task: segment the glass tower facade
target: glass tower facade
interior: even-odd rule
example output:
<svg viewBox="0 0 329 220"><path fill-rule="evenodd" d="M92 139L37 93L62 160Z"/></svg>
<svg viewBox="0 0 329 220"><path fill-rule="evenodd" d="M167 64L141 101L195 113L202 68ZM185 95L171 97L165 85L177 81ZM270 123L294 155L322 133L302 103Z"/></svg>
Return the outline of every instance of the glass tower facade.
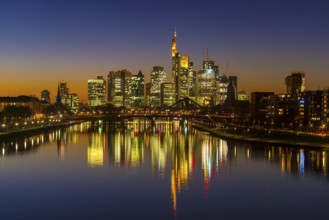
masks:
<svg viewBox="0 0 329 220"><path fill-rule="evenodd" d="M92 79L88 80L88 105L92 107L105 105L106 103L106 83L103 77L97 77L97 79Z"/></svg>
<svg viewBox="0 0 329 220"><path fill-rule="evenodd" d="M136 75L132 75L131 80L131 107L143 107L145 103L144 102L144 76L140 70L139 73Z"/></svg>

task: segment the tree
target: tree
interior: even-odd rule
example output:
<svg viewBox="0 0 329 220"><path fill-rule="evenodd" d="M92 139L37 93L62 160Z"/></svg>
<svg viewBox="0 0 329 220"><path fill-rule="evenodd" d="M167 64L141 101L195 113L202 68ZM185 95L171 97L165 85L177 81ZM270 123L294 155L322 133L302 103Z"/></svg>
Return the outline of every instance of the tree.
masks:
<svg viewBox="0 0 329 220"><path fill-rule="evenodd" d="M46 115L47 116L55 115L58 114L58 108L54 105L49 105L45 107L44 107L42 111L42 113Z"/></svg>

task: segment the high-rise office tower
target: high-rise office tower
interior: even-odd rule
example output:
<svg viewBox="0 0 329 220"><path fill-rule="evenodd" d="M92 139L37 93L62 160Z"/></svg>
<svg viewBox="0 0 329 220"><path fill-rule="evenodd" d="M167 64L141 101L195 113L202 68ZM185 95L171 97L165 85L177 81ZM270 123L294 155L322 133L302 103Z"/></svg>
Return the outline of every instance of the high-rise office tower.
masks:
<svg viewBox="0 0 329 220"><path fill-rule="evenodd" d="M300 93L305 91L305 73L301 72L292 72L291 75L287 76L285 79L285 83L287 87L287 94L290 94L295 95L300 94Z"/></svg>
<svg viewBox="0 0 329 220"><path fill-rule="evenodd" d="M131 80L131 106L134 107L143 107L144 105L144 76L140 70L137 75L132 75Z"/></svg>
<svg viewBox="0 0 329 220"><path fill-rule="evenodd" d="M59 83L60 91L60 92L62 96L68 93L69 91L68 87L67 86L67 82L65 81L63 81Z"/></svg>
<svg viewBox="0 0 329 220"><path fill-rule="evenodd" d="M216 100L216 104L224 104L227 98L227 95L229 83L229 79L225 74L221 76L219 76L219 79L217 81L218 88L217 91Z"/></svg>
<svg viewBox="0 0 329 220"><path fill-rule="evenodd" d="M197 76L196 72L193 67L193 62L190 62L190 66L188 80L189 98L190 98L195 101L196 99L196 74Z"/></svg>
<svg viewBox="0 0 329 220"><path fill-rule="evenodd" d="M181 99L189 96L189 81L190 61L190 57L188 56L181 56L180 62L179 79L179 85L178 98Z"/></svg>
<svg viewBox="0 0 329 220"><path fill-rule="evenodd" d="M161 86L161 107L170 106L175 103L174 83L162 83Z"/></svg>
<svg viewBox="0 0 329 220"><path fill-rule="evenodd" d="M217 86L215 78L215 73L213 69L207 69L205 70L200 70L197 75L197 96L196 101L201 105L208 106L213 104L215 100L216 96L216 92Z"/></svg>
<svg viewBox="0 0 329 220"><path fill-rule="evenodd" d="M146 82L145 91L145 106L150 106L150 102L151 90L152 84L153 83L149 82L147 84Z"/></svg>
<svg viewBox="0 0 329 220"><path fill-rule="evenodd" d="M154 66L152 71L151 74L151 80L150 97L150 101L149 105L152 107L160 107L161 84L165 82L166 82L167 77L167 73L165 72L163 67L159 66Z"/></svg>
<svg viewBox="0 0 329 220"><path fill-rule="evenodd" d="M77 113L79 109L79 98L77 94L75 93L68 93L67 96L66 100L66 104L73 113Z"/></svg>
<svg viewBox="0 0 329 220"><path fill-rule="evenodd" d="M113 71L109 72L108 77L108 101L115 106L118 107L122 106L126 107L130 107L131 105L131 101L130 97L131 95L131 79L132 73L127 70L123 69L125 70Z"/></svg>
<svg viewBox="0 0 329 220"><path fill-rule="evenodd" d="M88 105L92 107L105 105L106 103L106 83L105 79L101 76L98 76L97 79L89 79L88 82Z"/></svg>
<svg viewBox="0 0 329 220"><path fill-rule="evenodd" d="M50 103L51 99L50 98L50 92L47 90L43 90L41 93L41 101Z"/></svg>
<svg viewBox="0 0 329 220"><path fill-rule="evenodd" d="M218 79L219 77L219 67L213 63L215 62L209 58L209 56L208 49L206 49L204 58L203 63L203 69L205 70L210 69L214 70L215 74L215 78Z"/></svg>
<svg viewBox="0 0 329 220"><path fill-rule="evenodd" d="M58 83L57 95L56 95L55 99L55 103L56 105L60 105L62 103L62 99L60 91L60 84Z"/></svg>
<svg viewBox="0 0 329 220"><path fill-rule="evenodd" d="M216 76L218 72L218 67L214 65L213 61L209 59L208 52L206 51L205 59L203 61L203 70L200 70L197 74L197 96L196 100L200 105L204 105L206 106L216 104L219 104L215 102L217 100L219 96L218 91L219 86L218 79L216 79Z"/></svg>
<svg viewBox="0 0 329 220"><path fill-rule="evenodd" d="M63 81L59 83L59 89L61 97L61 103L64 105L66 105L66 101L68 93L69 93L69 89L67 85L67 82L65 81Z"/></svg>
<svg viewBox="0 0 329 220"><path fill-rule="evenodd" d="M175 87L175 101L177 101L182 98L190 96L189 95L189 82L190 60L189 56L180 56L182 55L178 52L177 45L177 38L176 40L177 34L175 29L174 36L174 38L172 38L172 72L173 80Z"/></svg>
<svg viewBox="0 0 329 220"><path fill-rule="evenodd" d="M227 96L231 98L230 99L229 101L234 101L238 100L237 81L237 76L229 76L229 81L228 92Z"/></svg>

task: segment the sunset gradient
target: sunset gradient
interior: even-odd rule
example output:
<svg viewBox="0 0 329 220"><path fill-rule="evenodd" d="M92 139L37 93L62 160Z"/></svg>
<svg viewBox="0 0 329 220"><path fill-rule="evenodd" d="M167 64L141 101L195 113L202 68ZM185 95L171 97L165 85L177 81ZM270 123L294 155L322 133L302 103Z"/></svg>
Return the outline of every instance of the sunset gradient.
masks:
<svg viewBox="0 0 329 220"><path fill-rule="evenodd" d="M0 96L33 95L40 97L40 92L45 89L50 90L52 99L56 94L58 81L66 80L71 93L78 93L81 102L87 103L87 80L99 76L106 76L110 70L127 69L136 74L140 69L148 80L153 66L164 66L167 73L171 76L171 40L175 26L177 30L177 47L182 54L190 56L196 70L201 68L204 50L208 48L210 57L220 68L220 73L224 73L229 62L227 74L238 76L238 87L248 92L261 91L285 92L284 78L293 71L301 71L306 73L306 89L310 90L321 89L329 86L329 12L329 2L320 0L278 1L238 1L202 0L204 1L170 0L151 1L143 0L112 1L90 0L53 0L45 1L29 0L1 0L0 5L0 72L1 76L0 89Z"/></svg>

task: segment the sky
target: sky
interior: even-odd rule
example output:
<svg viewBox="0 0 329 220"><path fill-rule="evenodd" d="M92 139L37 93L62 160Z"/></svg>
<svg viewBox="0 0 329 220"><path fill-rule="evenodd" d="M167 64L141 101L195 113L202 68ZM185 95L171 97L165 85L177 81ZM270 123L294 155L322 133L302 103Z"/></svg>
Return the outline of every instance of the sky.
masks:
<svg viewBox="0 0 329 220"><path fill-rule="evenodd" d="M220 73L238 76L238 88L248 92L263 91L286 92L284 78L293 71L306 72L306 90L322 89L329 86L329 0L269 0L265 1L245 0L110 0L0 0L0 96L33 95L39 97L42 90L50 90L52 99L56 94L58 81L66 81L70 92L78 94L81 102L87 102L87 80L101 76L107 76L108 72L123 69L136 73L141 70L148 81L153 66L162 65L171 78L171 41L175 26L177 30L177 48L182 55L189 55L194 64L196 70L201 69L204 52L208 48L210 58L220 67Z"/></svg>

